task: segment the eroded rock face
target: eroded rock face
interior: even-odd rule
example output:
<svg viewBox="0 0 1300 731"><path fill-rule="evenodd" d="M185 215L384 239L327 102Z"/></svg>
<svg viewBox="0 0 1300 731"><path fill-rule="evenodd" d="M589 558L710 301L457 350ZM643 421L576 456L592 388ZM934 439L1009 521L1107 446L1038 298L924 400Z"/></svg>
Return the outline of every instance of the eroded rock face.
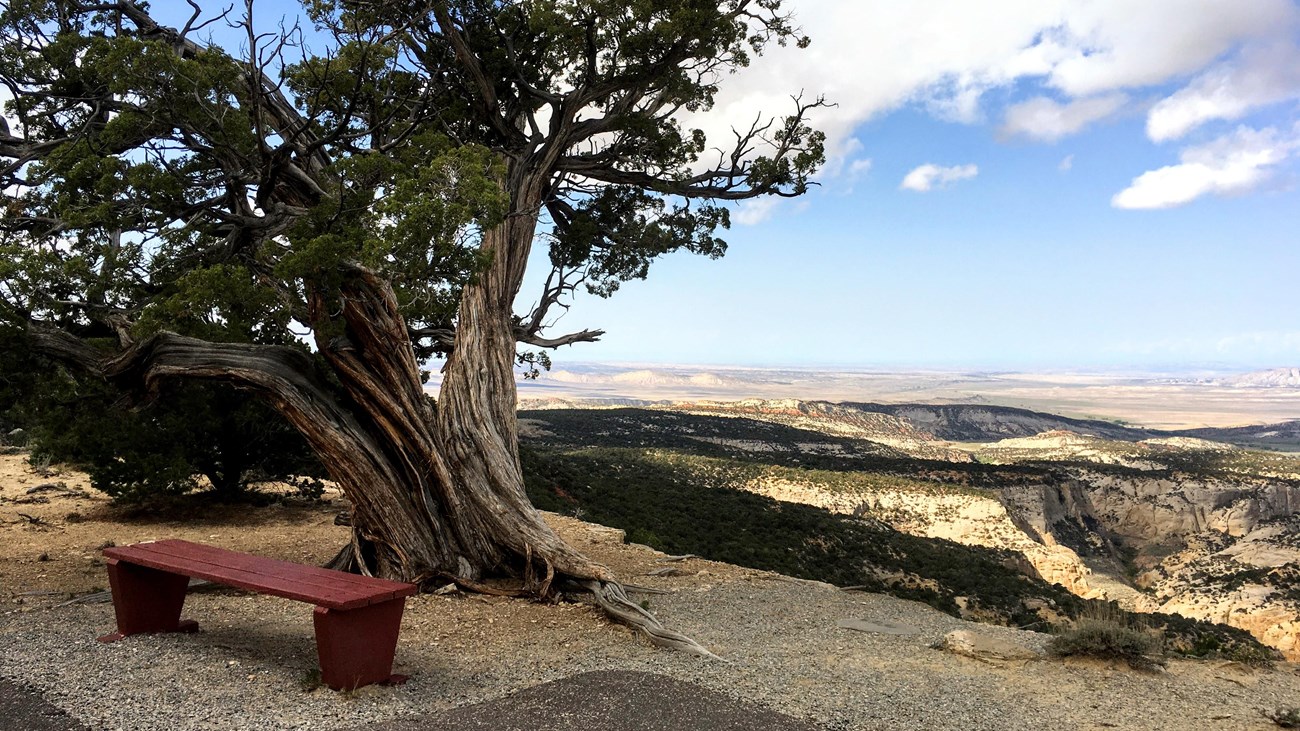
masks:
<svg viewBox="0 0 1300 731"><path fill-rule="evenodd" d="M1055 485L1015 486L1000 491L1012 519L1026 534L1045 544L1060 541L1083 553L1114 554L1120 545L1136 552L1137 585L1150 593L1129 598L1125 605L1140 611L1160 611L1227 624L1247 630L1262 642L1282 651L1289 660L1300 660L1300 593L1293 588L1287 597L1287 573L1272 570L1300 566L1300 488L1287 479L1270 480L1244 476L1241 480L1131 474L1120 475L1077 467L1070 470L1074 479Z"/></svg>
<svg viewBox="0 0 1300 731"><path fill-rule="evenodd" d="M1051 583L1059 583L1073 593L1090 598L1103 597L1087 582L1091 571L1072 548L1058 544L1048 532L1046 541L1030 535L1017 526L1005 506L993 495L983 496L971 493L922 492L884 489L868 492L840 493L819 489L815 486L768 478L751 481L747 486L750 491L783 501L807 504L843 514L867 514L888 524L896 530L917 536L946 539L963 544L1016 551L1023 556L1022 571Z"/></svg>
<svg viewBox="0 0 1300 731"><path fill-rule="evenodd" d="M1116 534L1135 542L1144 543L1209 531L1243 537L1265 521L1291 515L1300 510L1300 487L1287 482L1252 479L1235 482L1211 479L1119 476L1079 469L1075 475L1084 486L1095 517Z"/></svg>
<svg viewBox="0 0 1300 731"><path fill-rule="evenodd" d="M1190 538L1185 548L1161 559L1137 577L1137 582L1151 591L1160 611L1219 622L1245 629L1262 642L1281 651L1288 660L1300 660L1300 515L1265 522L1241 538L1211 531Z"/></svg>
<svg viewBox="0 0 1300 731"><path fill-rule="evenodd" d="M1255 585L1225 594L1217 594L1205 591L1203 587L1188 587L1187 591L1177 594L1159 606L1159 611L1226 624L1246 630L1262 643L1279 650L1288 661L1300 661L1300 611L1300 604L1292 602L1278 602L1273 596L1273 588Z"/></svg>

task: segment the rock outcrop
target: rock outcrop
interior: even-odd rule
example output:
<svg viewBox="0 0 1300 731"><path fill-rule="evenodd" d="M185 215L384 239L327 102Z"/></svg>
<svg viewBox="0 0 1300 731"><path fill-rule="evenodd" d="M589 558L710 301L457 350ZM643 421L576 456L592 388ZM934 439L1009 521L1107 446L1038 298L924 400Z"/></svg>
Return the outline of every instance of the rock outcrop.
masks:
<svg viewBox="0 0 1300 731"><path fill-rule="evenodd" d="M934 645L934 648L993 664L1037 659L1041 657L1039 653L1031 649L1003 639L975 633L969 630L956 630L950 632Z"/></svg>
<svg viewBox="0 0 1300 731"><path fill-rule="evenodd" d="M777 500L807 504L842 514L868 515L889 525L900 532L931 538L940 538L968 545L1012 550L1024 558L1019 567L1023 572L1063 586L1073 593L1090 598L1104 598L1087 582L1091 571L1071 547L1059 544L1048 530L1033 536L1021 529L995 494L982 495L974 492L927 492L882 488L869 491L844 492L827 490L814 483L799 483L761 477L744 486L748 490Z"/></svg>

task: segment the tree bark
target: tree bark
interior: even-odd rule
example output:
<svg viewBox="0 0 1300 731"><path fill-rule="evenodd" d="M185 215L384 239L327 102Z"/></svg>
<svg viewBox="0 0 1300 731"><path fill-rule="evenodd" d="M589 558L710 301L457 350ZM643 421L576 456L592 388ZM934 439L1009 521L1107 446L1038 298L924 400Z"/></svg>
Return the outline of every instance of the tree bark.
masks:
<svg viewBox="0 0 1300 731"><path fill-rule="evenodd" d="M467 530L487 542L477 553L519 563L522 558L525 575L550 576L554 571L571 578L613 581L612 573L573 550L553 533L526 497L518 457L515 373L516 338L513 321L513 304L520 287L535 230L542 197L543 178L522 179L513 198L510 213L502 223L484 234L483 249L492 256L490 267L464 289L458 313L455 347L449 358L440 393L437 418L440 451L455 471L459 514L471 519Z"/></svg>
<svg viewBox="0 0 1300 731"><path fill-rule="evenodd" d="M339 564L405 581L425 581L437 577L478 585L486 577L507 576L522 580L516 591L548 597L555 572L577 579L612 580L611 573L572 550L551 531L525 496L515 434L514 346L510 307L496 290L504 280L499 259L465 292L455 346L436 413L421 386L417 364L393 292L381 278L358 269L344 283L341 303L313 302L314 311L341 304L345 333L331 338L318 337L318 345L372 436L369 452L383 454L383 467L363 476L333 474L354 503L352 555L340 556ZM497 228L486 236L489 247L499 236Z"/></svg>

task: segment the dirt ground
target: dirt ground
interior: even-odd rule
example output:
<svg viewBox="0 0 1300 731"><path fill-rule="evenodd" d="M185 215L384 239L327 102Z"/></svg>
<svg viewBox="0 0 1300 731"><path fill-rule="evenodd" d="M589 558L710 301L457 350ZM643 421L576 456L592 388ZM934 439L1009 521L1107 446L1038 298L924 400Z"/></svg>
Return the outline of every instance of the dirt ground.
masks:
<svg viewBox="0 0 1300 731"><path fill-rule="evenodd" d="M41 471L30 466L24 454L0 455L0 556L0 598L18 612L40 609L108 589L102 548L174 537L268 557L315 565L326 563L348 539L348 529L335 524L335 516L347 510L346 500L334 487L327 487L323 500L311 501L291 496L283 486L265 485L259 488L269 496L281 496L261 506L217 504L194 494L162 508L145 511L116 505L106 496L90 487L86 474L57 464ZM622 532L551 514L545 517L564 539L624 577L641 577L662 566L660 554L645 547L624 545ZM585 605L561 605L559 613L546 605L474 595L461 612L468 632L477 634L481 625L499 635L503 619L529 625L545 621L548 626L574 614L585 615L581 621L624 635L627 629L608 623L600 613ZM691 571L696 576L739 577L765 573L701 560L710 567ZM430 597L415 597L408 603L416 614L405 621L419 631L419 606ZM659 588L670 589L679 582L670 577L645 577Z"/></svg>
<svg viewBox="0 0 1300 731"><path fill-rule="evenodd" d="M91 488L86 474L56 465L39 472L27 464L26 455L0 455L0 542L8 559L0 563L0 591L24 599L62 594L72 596L105 589L107 579L101 552L104 547L168 538L182 538L238 550L306 563L323 563L347 540L346 529L333 525L334 516L346 507L336 492L317 504L301 501L276 502L264 507L215 504L200 500L181 500L166 513L145 514L112 505L107 497Z"/></svg>

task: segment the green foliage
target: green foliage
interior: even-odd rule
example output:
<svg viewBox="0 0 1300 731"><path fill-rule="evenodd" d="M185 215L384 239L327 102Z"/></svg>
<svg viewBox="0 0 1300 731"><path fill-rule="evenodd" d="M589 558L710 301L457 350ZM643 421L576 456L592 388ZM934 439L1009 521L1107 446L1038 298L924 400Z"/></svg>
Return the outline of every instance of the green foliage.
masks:
<svg viewBox="0 0 1300 731"><path fill-rule="evenodd" d="M671 207L658 194L625 186L611 186L584 200L570 215L565 226L559 230L550 250L551 261L558 269L588 266L587 291L606 298L616 291L622 282L646 278L651 261L659 256L682 248L715 259L725 254L726 242L712 234L717 229L730 227L729 211L723 207L703 205L693 210L687 205Z"/></svg>
<svg viewBox="0 0 1300 731"><path fill-rule="evenodd" d="M322 469L300 436L276 412L248 395L219 385L199 383L176 384L167 388L152 404L134 410L123 408L124 395L102 382L76 380L64 370L44 364L44 368L6 412L7 418L27 429L32 443L31 460L69 463L86 470L94 487L125 502L146 502L195 490L201 477L220 500L242 500L251 482L270 480L293 480L304 497L320 497Z"/></svg>
<svg viewBox="0 0 1300 731"><path fill-rule="evenodd" d="M1164 650L1172 653L1194 657L1209 657L1226 659L1253 665L1264 665L1280 659L1281 655L1278 651L1263 645L1248 632L1239 628L1192 619L1176 614L1153 613L1140 615L1145 625L1162 633Z"/></svg>
<svg viewBox="0 0 1300 731"><path fill-rule="evenodd" d="M552 364L549 354L544 351L528 351L517 353L516 358L516 365L523 368L521 375L526 379L531 380L538 379L542 370L550 370Z"/></svg>
<svg viewBox="0 0 1300 731"><path fill-rule="evenodd" d="M0 322L0 435L8 434L11 430L22 428L22 424L14 412L18 405L32 389L37 379L42 364L31 355L25 344L21 332Z"/></svg>
<svg viewBox="0 0 1300 731"><path fill-rule="evenodd" d="M1265 714L1267 718L1280 727L1290 729L1300 728L1300 707L1281 707Z"/></svg>
<svg viewBox="0 0 1300 731"><path fill-rule="evenodd" d="M134 328L134 334L141 338L163 330L219 342L250 342L255 340L280 344L297 343L286 337L289 326L289 313L282 308L274 292L258 285L256 275L245 266L234 264L215 264L209 267L191 269L182 273L166 291L143 308Z"/></svg>

